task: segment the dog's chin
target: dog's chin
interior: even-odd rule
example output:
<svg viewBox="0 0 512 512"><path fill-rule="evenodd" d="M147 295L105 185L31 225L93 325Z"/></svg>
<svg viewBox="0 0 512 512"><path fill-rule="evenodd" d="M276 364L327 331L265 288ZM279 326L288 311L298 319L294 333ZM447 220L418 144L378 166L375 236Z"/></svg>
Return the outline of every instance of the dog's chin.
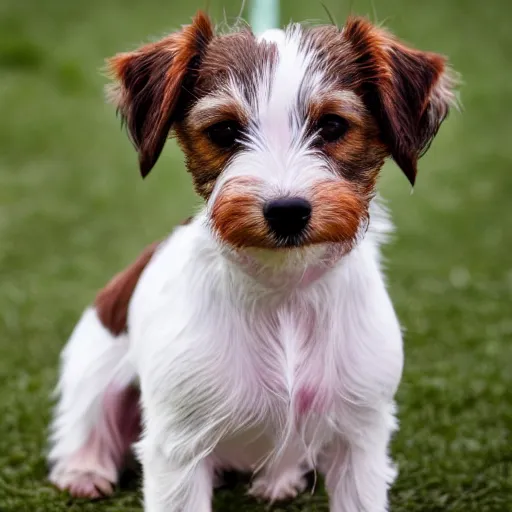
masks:
<svg viewBox="0 0 512 512"><path fill-rule="evenodd" d="M233 237L233 232L216 232L217 238L224 252L229 255L234 256L237 261L251 261L253 265L283 272L303 272L307 267L322 265L331 259L333 254L340 256L347 254L357 242L358 232L354 233L340 230L320 232L313 230L307 230L302 234L285 237L278 237L262 230L261 236L257 236L249 229L244 237L237 231Z"/></svg>
<svg viewBox="0 0 512 512"><path fill-rule="evenodd" d="M270 267L275 270L284 271L290 271L294 270L299 271L311 265L315 265L321 262L325 257L331 244L325 243L305 243L294 240L285 244L281 242L269 247L251 247L237 248L236 251L250 257L252 261L256 262L263 267Z"/></svg>

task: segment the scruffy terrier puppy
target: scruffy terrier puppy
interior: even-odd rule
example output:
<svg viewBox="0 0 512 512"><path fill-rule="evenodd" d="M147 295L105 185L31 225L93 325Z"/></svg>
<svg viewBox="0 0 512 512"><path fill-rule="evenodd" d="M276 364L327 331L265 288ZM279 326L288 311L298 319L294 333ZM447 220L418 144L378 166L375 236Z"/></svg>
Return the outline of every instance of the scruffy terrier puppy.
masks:
<svg viewBox="0 0 512 512"><path fill-rule="evenodd" d="M304 489L306 473L313 470L324 476L332 512L382 512L388 509L387 492L397 473L387 451L396 426L394 396L401 377L403 360L401 332L379 265L379 245L392 226L374 198L377 178L386 157L391 156L413 184L418 161L454 102L453 81L443 56L411 49L365 19L349 18L344 27L291 25L284 30L271 30L256 37L247 26L228 34L216 35L209 17L199 12L189 25L159 41L109 60L117 86L111 94L138 151L142 175L149 174L172 130L182 148L197 191L207 204L189 223L175 229L166 240L147 249L136 262L114 278L80 320L63 352L58 402L52 427L51 481L76 496L93 498L111 493L132 443L143 467L145 511L150 512L211 512L213 491L224 469L253 473L250 494L272 501L291 498Z"/></svg>

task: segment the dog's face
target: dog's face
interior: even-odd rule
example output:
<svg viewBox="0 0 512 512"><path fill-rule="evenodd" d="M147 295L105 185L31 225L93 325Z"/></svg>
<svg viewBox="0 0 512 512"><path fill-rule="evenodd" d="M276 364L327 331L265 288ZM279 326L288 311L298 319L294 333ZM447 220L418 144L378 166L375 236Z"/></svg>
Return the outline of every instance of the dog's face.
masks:
<svg viewBox="0 0 512 512"><path fill-rule="evenodd" d="M235 248L251 247L276 249L334 242L351 246L367 223L369 203L374 194L376 179L386 157L392 156L411 182L415 181L417 161L435 134L454 100L451 81L442 56L410 49L364 19L350 19L342 30L334 26L306 27L292 25L285 31L273 30L256 38L248 28L226 35L215 35L210 20L199 12L192 24L164 39L132 53L118 55L111 60L112 71L120 84L114 97L139 153L142 174L146 175L154 165L172 127L183 150L198 193L206 200L212 226L222 241Z"/></svg>

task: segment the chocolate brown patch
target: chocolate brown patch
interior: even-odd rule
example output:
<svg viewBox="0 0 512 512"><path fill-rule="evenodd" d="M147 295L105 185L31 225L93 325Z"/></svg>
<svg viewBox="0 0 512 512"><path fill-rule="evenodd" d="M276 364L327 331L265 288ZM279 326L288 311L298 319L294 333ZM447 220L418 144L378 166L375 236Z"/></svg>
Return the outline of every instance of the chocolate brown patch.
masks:
<svg viewBox="0 0 512 512"><path fill-rule="evenodd" d="M232 81L239 84L245 100L254 107L253 100L257 97L258 77L262 77L262 73L266 68L271 72L277 61L277 48L275 44L262 41L257 41L253 33L248 29L243 29L238 32L218 37L211 42L203 59L196 86L196 92L199 98L218 90Z"/></svg>
<svg viewBox="0 0 512 512"><path fill-rule="evenodd" d="M262 213L263 207L263 201L259 198L257 182L251 178L236 178L227 182L216 199L212 213L212 224L218 235L226 242L235 248L250 247L266 248L274 245L269 235L268 228Z"/></svg>
<svg viewBox="0 0 512 512"><path fill-rule="evenodd" d="M140 172L145 177L155 164L160 155L172 124L181 115L189 100L202 54L213 37L213 27L208 17L200 11L191 24L155 43L147 44L135 52L119 54L109 60L108 64L113 76L120 83L111 96L127 126L132 140L139 153Z"/></svg>
<svg viewBox="0 0 512 512"><path fill-rule="evenodd" d="M311 201L313 214L308 229L307 243L311 244L328 242L352 244L356 241L356 236L363 220L367 217L367 202L360 192L352 184L345 181L326 181L316 184L313 188Z"/></svg>
<svg viewBox="0 0 512 512"><path fill-rule="evenodd" d="M109 283L97 294L94 304L99 318L104 327L107 328L115 337L127 331L127 317L129 304L138 281L143 271L150 261L161 242L154 242L143 251L135 261L111 279ZM187 225L192 221L193 217L189 217L179 225Z"/></svg>
<svg viewBox="0 0 512 512"><path fill-rule="evenodd" d="M151 259L159 244L155 242L143 251L135 261L118 274L98 293L94 304L99 318L104 327L106 328L116 337L127 330L127 314L130 301L141 274Z"/></svg>
<svg viewBox="0 0 512 512"><path fill-rule="evenodd" d="M329 167L337 172L339 176L347 179L364 194L368 194L373 188L380 169L389 153L387 147L381 140L378 126L374 118L363 105L350 105L351 101L350 95L342 92L327 94L312 99L309 103L307 116L314 131L315 124L323 115L332 114L338 115L347 121L347 131L340 139L334 142L321 144L317 149L321 150L329 162Z"/></svg>
<svg viewBox="0 0 512 512"><path fill-rule="evenodd" d="M362 90L369 108L376 118L380 128L382 138L389 148L392 156L412 184L414 184L417 172L417 161L426 150L449 110L449 102L431 101L434 88L439 84L446 69L446 59L442 55L411 49L395 39L392 35L361 18L350 18L345 26L343 35L350 44L360 68L360 73L364 80Z"/></svg>

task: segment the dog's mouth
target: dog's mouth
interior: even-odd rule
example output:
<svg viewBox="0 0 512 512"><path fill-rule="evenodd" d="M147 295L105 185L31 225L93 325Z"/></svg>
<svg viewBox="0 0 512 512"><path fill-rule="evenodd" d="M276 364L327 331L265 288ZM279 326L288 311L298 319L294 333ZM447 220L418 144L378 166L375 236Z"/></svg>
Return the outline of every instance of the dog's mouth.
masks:
<svg viewBox="0 0 512 512"><path fill-rule="evenodd" d="M298 235L294 235L283 237L274 237L274 247L276 250L280 250L295 249L305 247L313 244L308 243L308 238L306 234L300 234Z"/></svg>

